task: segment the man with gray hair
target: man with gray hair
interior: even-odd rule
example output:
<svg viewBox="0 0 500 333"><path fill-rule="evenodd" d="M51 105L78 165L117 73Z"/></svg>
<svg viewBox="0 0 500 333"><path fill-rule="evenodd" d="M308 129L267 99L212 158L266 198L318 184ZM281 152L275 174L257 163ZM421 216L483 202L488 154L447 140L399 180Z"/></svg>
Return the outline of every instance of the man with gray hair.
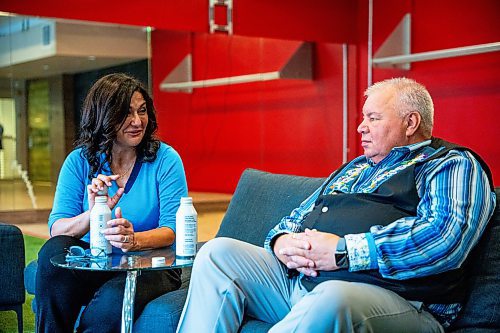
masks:
<svg viewBox="0 0 500 333"><path fill-rule="evenodd" d="M364 154L339 168L313 193L269 232L263 248L226 238L217 238L204 245L195 260L188 296L177 332L237 332L245 314L273 324L272 332L441 332L458 316L464 296L465 263L472 248L476 245L493 213L496 201L490 171L480 157L469 149L432 137L433 117L433 102L425 87L411 79L397 78L378 82L366 90L362 122L358 127Z"/></svg>

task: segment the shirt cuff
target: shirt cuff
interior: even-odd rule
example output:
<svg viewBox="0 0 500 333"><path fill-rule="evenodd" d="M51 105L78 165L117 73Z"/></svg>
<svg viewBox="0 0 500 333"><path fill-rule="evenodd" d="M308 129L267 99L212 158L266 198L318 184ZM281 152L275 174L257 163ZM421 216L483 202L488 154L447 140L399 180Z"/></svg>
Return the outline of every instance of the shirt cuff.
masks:
<svg viewBox="0 0 500 333"><path fill-rule="evenodd" d="M357 271L364 270L377 269L378 267L377 256L375 244L373 237L370 233L365 233L361 234L351 234L345 235L347 253L349 258L349 271Z"/></svg>
<svg viewBox="0 0 500 333"><path fill-rule="evenodd" d="M272 235L265 241L264 248L269 252L274 255L274 251L273 250L274 244L277 238L278 237L282 235L291 233L290 231L286 230L281 230Z"/></svg>

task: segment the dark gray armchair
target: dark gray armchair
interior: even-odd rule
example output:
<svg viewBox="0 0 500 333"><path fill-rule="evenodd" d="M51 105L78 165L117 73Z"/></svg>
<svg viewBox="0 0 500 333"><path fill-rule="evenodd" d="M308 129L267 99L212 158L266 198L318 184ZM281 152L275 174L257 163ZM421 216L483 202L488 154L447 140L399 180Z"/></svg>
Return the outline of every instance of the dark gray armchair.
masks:
<svg viewBox="0 0 500 333"><path fill-rule="evenodd" d="M18 323L18 331L23 333L23 324L22 307L25 300L24 278L25 256L24 239L21 231L17 226L0 223L0 311L6 311L11 310L16 311Z"/></svg>

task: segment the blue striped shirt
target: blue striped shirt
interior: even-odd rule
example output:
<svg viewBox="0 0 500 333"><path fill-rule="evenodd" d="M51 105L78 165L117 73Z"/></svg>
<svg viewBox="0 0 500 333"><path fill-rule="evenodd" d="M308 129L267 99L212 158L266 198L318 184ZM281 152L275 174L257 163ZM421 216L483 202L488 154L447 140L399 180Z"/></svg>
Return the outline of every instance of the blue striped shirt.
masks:
<svg viewBox="0 0 500 333"><path fill-rule="evenodd" d="M496 201L495 193L491 191L488 179L477 160L469 152L453 150L444 156L416 166L415 171L416 186L420 200L417 209L417 216L401 218L385 226L372 226L369 233L344 235L349 258L350 271L377 269L384 278L401 280L432 275L459 268L482 234L494 210ZM334 179L328 180L270 231L265 241L264 247L273 254L270 244L277 236L286 233L299 232L304 219L312 210L319 195L340 191L346 193L370 193L375 191L379 185L396 173L407 167L433 155L436 151L427 141L407 146L393 148L389 155L376 164L362 155L352 161ZM428 308L445 327L454 320L461 308L461 304L428 304ZM325 184L325 190L320 193Z"/></svg>

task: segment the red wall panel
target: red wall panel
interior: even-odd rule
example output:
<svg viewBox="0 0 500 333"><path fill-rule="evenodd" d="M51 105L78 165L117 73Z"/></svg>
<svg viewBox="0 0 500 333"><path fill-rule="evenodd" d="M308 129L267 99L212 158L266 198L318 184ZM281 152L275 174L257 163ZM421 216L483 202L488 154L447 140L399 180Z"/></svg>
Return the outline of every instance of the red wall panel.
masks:
<svg viewBox="0 0 500 333"><path fill-rule="evenodd" d="M175 30L208 31L208 0L164 0L160 1L150 0L143 1L117 0L67 0L63 1L57 0L3 0L0 4L0 10L19 14L63 18L115 23L144 26L150 26Z"/></svg>
<svg viewBox="0 0 500 333"><path fill-rule="evenodd" d="M350 0L319 0L309 3L299 0L235 0L233 4L233 22L235 34L251 36L330 42L355 42L357 35L357 27L354 20L356 14L357 2ZM208 13L208 0L164 0L160 1L148 0L139 2L127 0L65 0L63 5L60 0L5 0L0 3L0 10L20 14L107 22L145 26L151 26L162 29L191 31L196 32L209 32ZM217 23L222 24L224 20L219 19L220 15L216 15ZM221 14L220 6L216 6L216 14Z"/></svg>
<svg viewBox="0 0 500 333"><path fill-rule="evenodd" d="M328 42L345 43L343 42L355 43L358 36L358 29L355 20L358 1L348 0L316 0L308 2L301 0L247 0L234 0L234 32L238 34L261 37L290 38L302 40Z"/></svg>
<svg viewBox="0 0 500 333"><path fill-rule="evenodd" d="M314 80L282 80L198 89L191 94L165 92L158 89L160 82L186 53L191 52L193 57L193 79L197 80L278 70L292 54L299 43L291 41L203 34L185 34L181 39L177 33L157 30L153 35L153 68L162 67L161 73L154 72L153 83L162 137L178 149L184 161L190 187L195 190L231 192L244 169L250 167L276 172L325 176L342 163L342 114L341 75L342 53L339 45L317 43L314 50ZM161 45L177 51L171 53Z"/></svg>
<svg viewBox="0 0 500 333"><path fill-rule="evenodd" d="M409 71L399 70L375 69L373 73L374 81L397 76L405 76L413 78L427 87L433 98L435 106L435 122L434 135L471 148L481 155L491 168L496 185L500 184L500 145L496 144L500 133L496 127L497 120L500 109L500 57L498 52L484 54L426 61L413 63ZM389 5L376 1L374 11L399 18L406 12L411 13L411 52L414 53L496 42L500 41L500 24L498 20L500 9L500 1L490 0L477 2L448 0L442 1L418 0L411 3L407 10L401 9L388 12ZM374 19L374 52L392 30L391 26L398 20L378 20Z"/></svg>

